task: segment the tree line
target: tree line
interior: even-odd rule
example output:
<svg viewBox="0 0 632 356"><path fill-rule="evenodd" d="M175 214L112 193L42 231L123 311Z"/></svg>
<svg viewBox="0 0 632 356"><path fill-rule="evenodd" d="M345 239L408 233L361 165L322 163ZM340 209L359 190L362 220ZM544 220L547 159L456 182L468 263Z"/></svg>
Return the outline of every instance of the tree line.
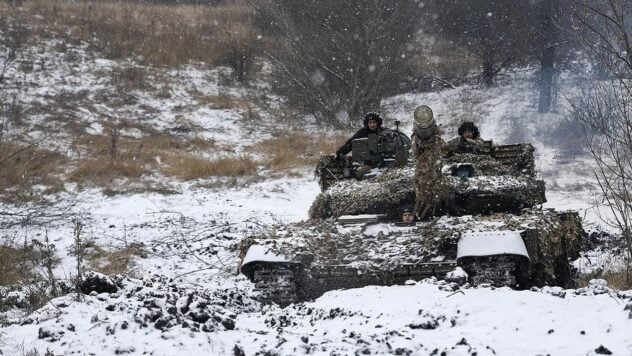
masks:
<svg viewBox="0 0 632 356"><path fill-rule="evenodd" d="M273 63L273 88L288 99L289 104L315 116L318 123L329 126L340 127L359 125L363 112L378 110L381 99L394 93L401 84L419 75L442 76L450 73L418 73L424 69L414 65L411 58L418 54L418 43L426 39L439 40L453 44L456 50L448 55L459 56L459 51L475 56L480 64L479 78L482 85L493 86L496 78L503 69L516 65L535 65L540 67L540 112L548 112L551 107L551 88L556 68L562 67L579 51L578 29L572 27L574 17L588 6L589 2L570 0L539 0L519 2L508 0L403 0L391 1L369 0L351 0L342 2L333 0L266 0L248 2L254 11L253 24L269 44L259 53ZM623 5L630 0L618 0Z"/></svg>

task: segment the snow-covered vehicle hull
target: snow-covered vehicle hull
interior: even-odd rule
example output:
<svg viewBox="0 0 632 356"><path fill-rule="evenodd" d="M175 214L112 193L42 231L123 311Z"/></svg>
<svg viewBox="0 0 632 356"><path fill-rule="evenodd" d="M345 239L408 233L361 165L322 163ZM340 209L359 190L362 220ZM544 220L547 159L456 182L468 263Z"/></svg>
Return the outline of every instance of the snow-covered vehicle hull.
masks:
<svg viewBox="0 0 632 356"><path fill-rule="evenodd" d="M377 223L345 225L329 220L320 222L307 227L303 224L285 226L274 232L274 237L251 238L240 271L254 282L264 301L282 305L317 297L329 290L361 287L371 285L385 285L402 284L409 280L421 280L428 277L449 278L458 266L468 274L470 283L525 288L532 286L554 285L567 286L572 281L568 260L577 257L581 244L581 223L577 213L558 213L550 211L530 210L520 215L498 214L483 216L444 217L403 227L392 223ZM471 248L481 241L479 234L488 239L486 248ZM466 244L474 235L474 244Z"/></svg>

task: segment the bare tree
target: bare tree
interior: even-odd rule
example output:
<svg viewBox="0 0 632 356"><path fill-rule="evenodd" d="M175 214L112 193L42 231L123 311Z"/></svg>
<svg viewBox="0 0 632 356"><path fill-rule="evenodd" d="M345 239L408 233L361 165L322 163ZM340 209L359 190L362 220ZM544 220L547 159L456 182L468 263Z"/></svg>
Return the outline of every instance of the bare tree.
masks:
<svg viewBox="0 0 632 356"><path fill-rule="evenodd" d="M433 0L428 10L436 20L432 22L431 31L461 45L466 49L481 59L482 65L481 79L485 85L492 85L495 77L502 69L518 61L533 55L538 46L543 40L544 33L540 30L540 5L536 2L500 0Z"/></svg>
<svg viewBox="0 0 632 356"><path fill-rule="evenodd" d="M632 0L576 0L577 9L573 16L574 28L580 39L598 64L607 70L607 78L596 80L569 100L575 117L582 125L586 134L588 146L597 166L595 175L607 206L611 209L613 218L607 221L622 231L626 247L627 268L626 273L627 284L632 283L631 265L632 261L632 27L629 21L632 15Z"/></svg>
<svg viewBox="0 0 632 356"><path fill-rule="evenodd" d="M394 2L375 0L269 0L264 2L250 2L256 13L255 21L262 34L272 42L272 48L265 53L274 65L273 87L296 107L315 116L320 124L339 126L351 126L361 121L361 113L378 109L381 99L389 89L395 86L404 74L406 47L419 27L422 5L418 0L401 0Z"/></svg>
<svg viewBox="0 0 632 356"><path fill-rule="evenodd" d="M7 72L15 62L19 50L22 46L25 38L26 30L13 13L13 9L9 7L0 10L0 85L5 80Z"/></svg>

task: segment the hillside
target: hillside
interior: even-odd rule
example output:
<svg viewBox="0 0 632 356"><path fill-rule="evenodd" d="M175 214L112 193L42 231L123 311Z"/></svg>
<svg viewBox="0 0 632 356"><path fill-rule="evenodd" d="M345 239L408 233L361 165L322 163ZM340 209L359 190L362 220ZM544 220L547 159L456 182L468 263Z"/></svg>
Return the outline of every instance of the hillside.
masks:
<svg viewBox="0 0 632 356"><path fill-rule="evenodd" d="M299 120L265 81L267 63L261 61L259 77L245 84L235 79L232 68L199 60L165 67L134 56L115 58L84 40L69 41L48 32L31 38L0 82L3 155L17 153L1 170L3 193L1 223L3 282L0 287L0 355L336 355L359 354L435 355L557 355L632 354L632 292L622 281L623 255L616 230L603 223L609 212L602 203L593 175L591 159L579 141L562 99L574 82L561 75L556 110L548 114L537 113L536 69L528 67L503 71L496 85L488 89L473 82L434 92L410 92L389 97L380 105L388 127L399 119L401 131L412 133L412 110L421 103L432 107L446 139L453 137L461 120L472 120L479 125L483 137L498 143L531 142L536 148L536 167L547 188L547 200L542 209L578 210L587 233L583 256L572 264L578 268L578 288L547 287L518 291L507 288L461 287L433 279L389 287L369 287L329 292L316 300L283 307L259 304L253 284L238 273L240 243L248 237L307 219L309 206L320 191L312 170L320 154L331 153L352 132L318 127L309 117ZM73 282L79 266L88 277L95 271L111 277L110 289L77 294ZM34 25L47 21L34 17Z"/></svg>

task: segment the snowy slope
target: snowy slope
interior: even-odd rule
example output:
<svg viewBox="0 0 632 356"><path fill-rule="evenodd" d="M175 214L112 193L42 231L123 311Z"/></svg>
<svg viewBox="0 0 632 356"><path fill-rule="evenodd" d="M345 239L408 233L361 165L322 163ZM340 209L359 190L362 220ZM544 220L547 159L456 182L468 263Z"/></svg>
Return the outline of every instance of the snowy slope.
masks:
<svg viewBox="0 0 632 356"><path fill-rule="evenodd" d="M77 301L74 294L54 299L42 308L27 315L7 313L9 324L0 329L0 351L5 355L41 354L64 355L227 355L363 354L470 355L586 355L599 354L632 355L632 292L612 290L599 281L581 290L551 288L517 291L504 288L463 288L433 280L401 286L375 287L329 292L316 300L286 307L263 306L256 302L252 284L236 272L239 263L238 246L242 239L277 225L306 219L309 206L320 190L312 175L271 179L237 188L204 189L192 184L168 182L176 194L163 195L154 193L108 196L96 190L70 191L55 197L59 203L74 201L73 211L83 219L85 238L114 249L132 243L143 244L149 253L136 261L129 277L119 277L120 289L113 293L95 293ZM514 72L493 89L485 90L470 85L437 93L412 93L389 98L383 105L388 127L395 119L402 120L402 131L411 132L411 113L418 104L431 105L447 139L455 133L458 122L467 118L479 124L483 137L500 143L533 142L537 149L537 167L548 188L546 208L580 211L586 226L603 226L599 213L608 213L592 203L597 197L586 156L568 155L570 142L561 146L556 128L564 121L564 110L543 116L536 113L531 70ZM237 148L250 129L234 111L207 109L190 98L182 86L191 85L202 91L232 90L237 96L242 89L207 85L217 72L189 66L176 72L161 73L176 79L170 98L157 100L155 94L139 93L137 106L120 110L139 110L146 106L159 113L146 120L160 130L177 125L176 114L182 107L204 135ZM111 62L85 55L82 66L66 66L62 55L36 50L28 54L55 63L53 71L21 73L13 76L39 85L21 90L18 95L23 102L47 102L52 94L105 87L94 70L111 71ZM18 226L2 232L3 241L15 243L48 237L63 261L56 272L60 278L72 278L74 270L72 221L58 221L44 229ZM111 114L115 108L100 104L75 112L96 131L100 130L98 115ZM618 265L620 258L599 260L600 255L577 262L587 269Z"/></svg>

